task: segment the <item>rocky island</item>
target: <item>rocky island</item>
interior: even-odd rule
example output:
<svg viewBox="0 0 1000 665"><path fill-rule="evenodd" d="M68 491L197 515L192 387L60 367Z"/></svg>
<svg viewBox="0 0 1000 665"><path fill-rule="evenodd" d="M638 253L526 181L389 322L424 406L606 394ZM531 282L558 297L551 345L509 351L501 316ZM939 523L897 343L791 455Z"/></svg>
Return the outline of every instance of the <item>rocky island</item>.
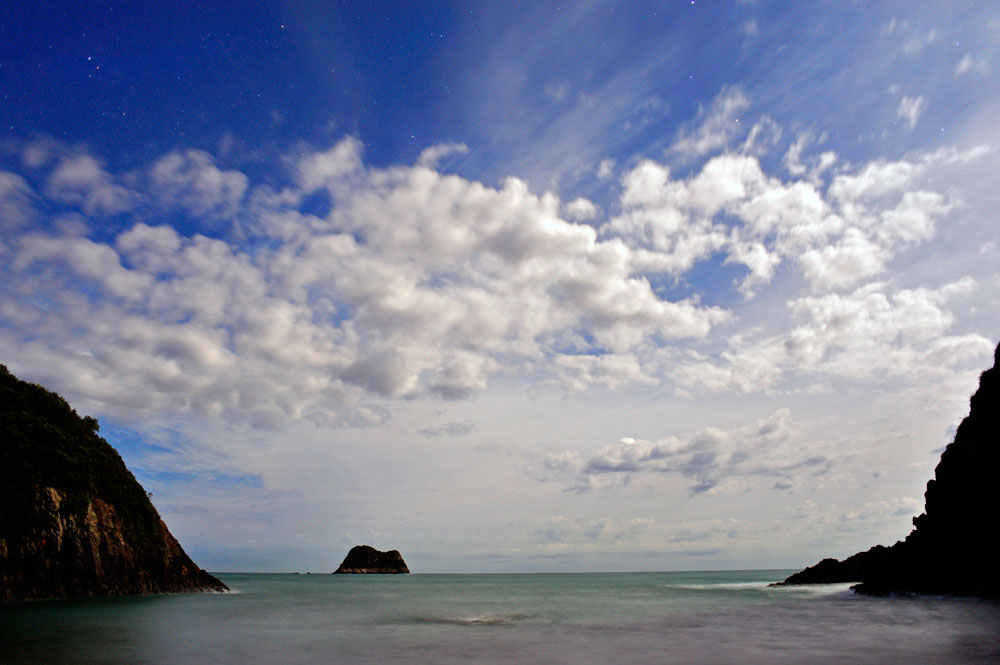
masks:
<svg viewBox="0 0 1000 665"><path fill-rule="evenodd" d="M367 545L360 545L352 548L334 574L406 574L410 572L401 555L396 549L386 552L379 551Z"/></svg>
<svg viewBox="0 0 1000 665"><path fill-rule="evenodd" d="M789 577L782 584L858 582L854 589L860 593L882 594L894 591L1000 597L1000 494L997 490L996 475L1000 465L1000 349L995 350L993 367L982 373L978 390L971 398L969 415L959 425L953 441L945 449L925 492L925 512L913 519L914 528L906 538L889 547L877 546L841 561L829 558Z"/></svg>
<svg viewBox="0 0 1000 665"><path fill-rule="evenodd" d="M98 422L92 417L80 417L60 396L37 385L21 381L0 364L0 600L197 591L224 591L228 587L192 562L163 522L148 496L111 445L98 435Z"/></svg>

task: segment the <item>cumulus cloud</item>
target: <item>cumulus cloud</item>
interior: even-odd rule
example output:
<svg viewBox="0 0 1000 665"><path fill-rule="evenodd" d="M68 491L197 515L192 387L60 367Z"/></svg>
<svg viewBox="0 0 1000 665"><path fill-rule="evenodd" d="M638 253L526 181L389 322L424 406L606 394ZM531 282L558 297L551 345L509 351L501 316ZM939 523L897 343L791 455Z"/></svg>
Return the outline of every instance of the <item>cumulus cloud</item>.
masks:
<svg viewBox="0 0 1000 665"><path fill-rule="evenodd" d="M0 233L12 232L27 225L36 215L33 203L34 193L24 178L14 173L0 171Z"/></svg>
<svg viewBox="0 0 1000 665"><path fill-rule="evenodd" d="M726 262L745 266L748 272L738 287L749 298L758 287L769 282L782 262L792 260L815 291L848 288L883 273L890 261L902 251L932 239L938 221L959 205L946 194L922 188L931 184L926 176L935 168L972 160L984 154L983 147L962 151L944 150L895 161L878 160L849 169L842 169L824 190L818 176L836 161L836 156L828 152L811 159L811 169L803 165L803 153L812 138L802 134L785 153L784 164L792 174L807 177L787 182L765 174L756 156L730 152L710 158L699 171L683 179L673 179L669 166L645 159L622 177L621 212L601 226L602 236L619 238L633 250L631 257L637 271L682 275L713 254L724 253Z"/></svg>
<svg viewBox="0 0 1000 665"><path fill-rule="evenodd" d="M870 241L857 228L847 228L836 245L829 245L819 249L811 249L802 254L799 260L806 278L818 288L824 290L834 287L847 287L880 273L884 269L885 257L883 249Z"/></svg>
<svg viewBox="0 0 1000 665"><path fill-rule="evenodd" d="M976 358L985 342L975 335L950 335L950 302L975 287L969 280L933 289L897 289L878 282L901 253L933 239L940 219L961 207L955 195L935 186L935 173L979 159L989 148L949 149L829 169L837 157L809 152L822 141L801 133L784 154L790 181L767 173L756 153L764 128L742 141L726 119L749 105L741 90L727 87L678 142L689 155L722 151L679 179L666 164L648 158L625 169L610 216L590 200L535 192L513 176L494 186L437 170L438 159L465 149L459 145L430 146L413 166L370 167L363 162L360 140L347 136L329 148L286 156L287 182L254 183L245 173L220 168L211 154L196 150L173 150L143 170L115 176L95 157L48 142L29 174L0 173L0 203L6 211L4 278L17 287L2 293L0 339L27 366L53 379L53 387L93 400L101 409L134 416L151 411L187 411L274 427L289 420L368 424L386 418L385 399L462 399L487 389L496 375L514 375L569 392L666 384L677 392L776 390L788 376L808 371L840 376L899 375L922 352L940 369ZM786 307L787 331L734 336L713 354L682 347L736 321L733 311L703 303L700 286L671 297L669 286L691 278L710 257L745 270L732 285L748 299L785 273L801 279ZM62 216L45 232L24 230L38 210L56 208ZM184 210L202 233L182 232L170 226L178 208ZM315 194L329 200L324 212L303 212L302 203ZM96 223L107 214L129 214L118 228ZM848 321L857 321L857 333L834 335Z"/></svg>
<svg viewBox="0 0 1000 665"><path fill-rule="evenodd" d="M234 170L222 171L215 164L214 158L207 152L189 149L168 154L157 161L149 171L154 189L164 204L181 206L198 216L230 216L238 210L239 204L248 186L248 176Z"/></svg>
<svg viewBox="0 0 1000 665"><path fill-rule="evenodd" d="M113 178L94 157L86 154L78 153L63 156L49 176L47 184L47 195L64 202L78 204L86 213L92 215L112 215L130 210L138 200L137 194L116 183Z"/></svg>
<svg viewBox="0 0 1000 665"><path fill-rule="evenodd" d="M572 390L654 381L638 359L649 343L703 337L728 315L723 309L659 297L645 278L632 273L629 249L616 239L601 240L592 227L568 219L595 215L596 207L581 198L564 205L555 195L531 193L525 183L511 177L499 189L435 171L426 160L414 167L366 168L360 160L360 143L349 137L328 150L306 154L292 163L296 186L279 191L262 186L251 192L245 174L218 169L210 155L197 151L174 152L155 162L145 176L160 207L147 209L150 216L179 205L196 218L241 215L241 232L256 234L248 250L223 236L183 235L169 226L137 220L106 242L74 234L33 233L17 238L17 261L10 265L19 293L4 293L5 317L35 321L42 333L15 340L34 366L59 377L53 384L120 411L176 410L250 421L271 428L290 418L359 423L380 416L367 400L436 396L456 400L486 388L492 375L512 366L563 382ZM92 215L109 209L91 199L95 189L115 186L93 157L76 155L73 162L59 161L48 178L51 195ZM322 187L336 203L323 219L300 212L295 207L305 194ZM26 196L22 181L9 178L14 196ZM13 346L16 334L8 327L1 335ZM573 338L586 341L569 350L563 342Z"/></svg>
<svg viewBox="0 0 1000 665"><path fill-rule="evenodd" d="M565 354L555 359L555 369L561 383L571 392L582 392L595 385L601 385L614 389L630 384L655 384L659 380L654 376L650 375L634 355L628 354L607 354L601 355Z"/></svg>
<svg viewBox="0 0 1000 665"><path fill-rule="evenodd" d="M713 391L736 390L751 392L773 388L788 374L807 374L860 380L880 375L918 380L988 355L994 345L984 337L975 334L949 335L954 318L948 307L949 301L969 296L977 287L975 281L967 277L933 289L922 288L890 290L885 284L872 283L845 294L834 293L798 298L788 302L788 308L799 322L788 334L752 341L740 341L717 360L696 357L682 365L677 374L679 385L689 388Z"/></svg>
<svg viewBox="0 0 1000 665"><path fill-rule="evenodd" d="M312 152L298 160L297 169L297 184L306 192L313 191L333 180L334 181L361 168L362 148L360 141L355 138L348 138L337 143L327 151L321 152Z"/></svg>
<svg viewBox="0 0 1000 665"><path fill-rule="evenodd" d="M577 198L564 205L564 213L567 219L574 221L584 221L592 219L598 216L599 210L597 206L589 200L582 198Z"/></svg>
<svg viewBox="0 0 1000 665"><path fill-rule="evenodd" d="M757 477L791 483L800 472L816 473L823 470L829 461L828 457L808 452L794 440L795 431L789 409L780 409L767 417L747 426L730 429L707 427L685 437L670 436L655 440L648 440L625 437L585 458L577 450L551 454L542 460L548 475L538 476L545 480L556 479L570 483L570 490L581 491L625 486L635 474L656 474L681 476L688 482L688 489L692 495L726 493L745 489L747 481Z"/></svg>

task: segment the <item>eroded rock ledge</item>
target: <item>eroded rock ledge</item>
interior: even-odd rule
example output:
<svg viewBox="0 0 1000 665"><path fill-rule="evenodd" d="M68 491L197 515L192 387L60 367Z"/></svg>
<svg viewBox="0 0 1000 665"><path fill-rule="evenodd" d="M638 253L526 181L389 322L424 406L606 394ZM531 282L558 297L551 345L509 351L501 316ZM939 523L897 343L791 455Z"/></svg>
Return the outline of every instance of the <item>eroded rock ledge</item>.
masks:
<svg viewBox="0 0 1000 665"><path fill-rule="evenodd" d="M385 553L367 545L360 545L352 548L334 574L406 574L410 572L401 555L397 550L392 550Z"/></svg>
<svg viewBox="0 0 1000 665"><path fill-rule="evenodd" d="M0 600L196 591L226 591L226 585L200 568L187 556L117 452L99 435L96 419L79 417L61 397L39 386L19 380L0 364Z"/></svg>
<svg viewBox="0 0 1000 665"><path fill-rule="evenodd" d="M858 582L854 589L860 593L879 594L901 591L906 592L1000 597L1000 494L997 490L996 475L1000 465L1000 349L998 345L994 358L994 366L981 374L978 391L971 397L969 414L959 425L953 442L946 447L925 492L925 512L913 519L914 529L906 538L890 547L877 546L842 560L826 559L787 578L782 584Z"/></svg>

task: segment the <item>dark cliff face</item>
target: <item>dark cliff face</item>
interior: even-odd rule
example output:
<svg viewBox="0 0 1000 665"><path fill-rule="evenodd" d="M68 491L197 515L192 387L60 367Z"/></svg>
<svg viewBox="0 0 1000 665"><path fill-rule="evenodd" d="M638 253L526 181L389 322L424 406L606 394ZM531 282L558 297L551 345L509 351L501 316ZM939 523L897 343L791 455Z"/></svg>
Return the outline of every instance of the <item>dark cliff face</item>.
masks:
<svg viewBox="0 0 1000 665"><path fill-rule="evenodd" d="M970 412L957 429L954 441L946 447L925 492L925 512L913 520L915 529L905 539L888 548L879 546L840 561L827 559L788 578L784 583L860 582L857 590L868 593L904 591L1000 597L1000 496L995 479L1000 465L1000 349L998 345L994 359L994 366L981 375L979 388L970 400Z"/></svg>
<svg viewBox="0 0 1000 665"><path fill-rule="evenodd" d="M366 545L360 545L352 548L340 566L334 574L403 574L410 573L400 554L397 550L382 552Z"/></svg>
<svg viewBox="0 0 1000 665"><path fill-rule="evenodd" d="M168 530L139 484L115 450L97 434L97 420L79 417L61 397L36 385L20 381L0 365L0 599L17 599L213 590L225 590L226 586L192 562Z"/></svg>

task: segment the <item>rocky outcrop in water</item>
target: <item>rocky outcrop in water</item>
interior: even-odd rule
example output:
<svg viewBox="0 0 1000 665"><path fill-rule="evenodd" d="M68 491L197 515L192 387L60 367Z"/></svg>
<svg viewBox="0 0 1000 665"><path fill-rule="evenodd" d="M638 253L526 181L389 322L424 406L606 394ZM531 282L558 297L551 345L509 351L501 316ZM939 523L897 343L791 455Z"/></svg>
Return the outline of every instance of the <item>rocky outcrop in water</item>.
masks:
<svg viewBox="0 0 1000 665"><path fill-rule="evenodd" d="M384 552L375 549L367 545L360 545L352 548L334 574L406 574L410 572L399 552L395 550Z"/></svg>
<svg viewBox="0 0 1000 665"><path fill-rule="evenodd" d="M19 380L0 364L0 600L193 591L223 591L228 587L193 563L163 523L144 490L128 470L118 453L98 434L98 422L90 417L81 418L61 397L38 386Z"/></svg>
<svg viewBox="0 0 1000 665"><path fill-rule="evenodd" d="M1000 466L1000 349L998 345L992 368L982 373L979 388L970 400L970 413L959 425L953 442L946 447L925 492L925 512L914 518L914 529L906 538L890 547L877 546L841 561L827 559L788 578L783 584L859 582L854 588L859 592L877 594L896 591L1000 597L1000 493L995 482Z"/></svg>

